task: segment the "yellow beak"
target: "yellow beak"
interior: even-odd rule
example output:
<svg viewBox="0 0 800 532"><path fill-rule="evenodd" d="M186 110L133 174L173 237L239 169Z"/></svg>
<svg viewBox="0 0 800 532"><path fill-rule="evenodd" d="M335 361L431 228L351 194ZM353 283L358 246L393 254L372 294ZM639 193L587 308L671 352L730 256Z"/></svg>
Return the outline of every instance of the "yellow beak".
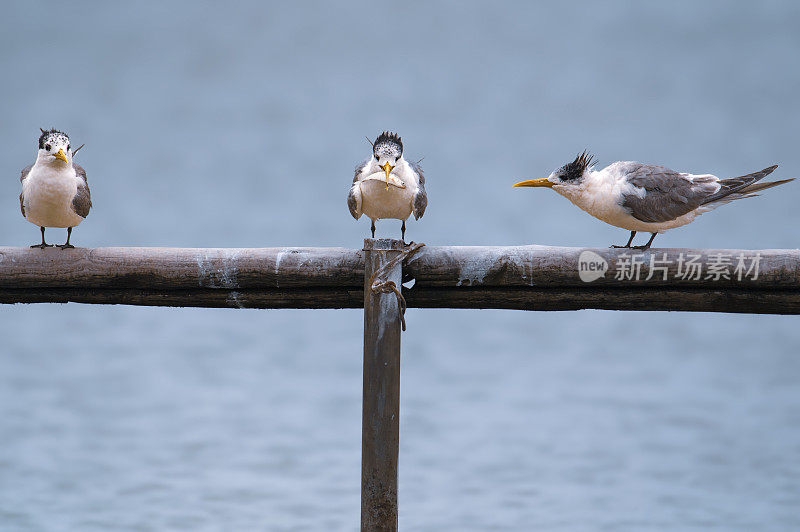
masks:
<svg viewBox="0 0 800 532"><path fill-rule="evenodd" d="M529 180L517 183L512 186L514 187L545 187L549 188L553 187L554 183L550 181L546 178L538 179Z"/></svg>
<svg viewBox="0 0 800 532"><path fill-rule="evenodd" d="M69 164L69 160L68 160L67 156L63 150L64 149L60 149L58 153L54 154L55 158L60 160L68 164Z"/></svg>
<svg viewBox="0 0 800 532"><path fill-rule="evenodd" d="M389 187L389 180L390 174L394 167L392 166L387 162L384 166L378 166L381 168L385 171L386 177L387 191Z"/></svg>

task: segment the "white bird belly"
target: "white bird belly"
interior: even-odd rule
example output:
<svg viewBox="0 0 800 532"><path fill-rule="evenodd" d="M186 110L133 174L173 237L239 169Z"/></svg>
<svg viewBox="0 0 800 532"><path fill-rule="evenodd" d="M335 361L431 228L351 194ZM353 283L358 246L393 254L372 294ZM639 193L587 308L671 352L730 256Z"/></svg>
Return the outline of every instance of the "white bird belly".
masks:
<svg viewBox="0 0 800 532"><path fill-rule="evenodd" d="M23 190L25 213L25 218L32 223L41 227L65 228L78 226L84 219L75 212L72 206L72 202L77 192L79 178L75 176L67 176L45 172L38 175L29 175L23 182Z"/></svg>
<svg viewBox="0 0 800 532"><path fill-rule="evenodd" d="M385 174L381 172L380 174L372 174L376 176L380 175L381 179L369 177L359 182L361 190L363 213L373 220L386 219L393 219L406 220L412 213L413 198L416 190L409 187L401 188L392 184L387 187Z"/></svg>
<svg viewBox="0 0 800 532"><path fill-rule="evenodd" d="M591 214L601 220L611 225L632 231L639 231L656 233L683 226L690 223L695 219L696 215L694 211L691 212L672 220L661 222L646 222L639 220L628 213L627 210L620 206L618 211L610 210L596 214L587 210Z"/></svg>

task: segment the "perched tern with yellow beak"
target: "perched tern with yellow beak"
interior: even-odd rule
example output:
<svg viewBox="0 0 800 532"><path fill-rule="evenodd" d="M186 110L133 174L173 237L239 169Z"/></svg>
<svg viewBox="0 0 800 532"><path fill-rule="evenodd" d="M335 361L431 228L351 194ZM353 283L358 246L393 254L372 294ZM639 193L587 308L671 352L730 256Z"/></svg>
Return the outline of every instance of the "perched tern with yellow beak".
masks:
<svg viewBox="0 0 800 532"><path fill-rule="evenodd" d="M551 188L591 215L609 224L631 231L630 238L624 246L611 246L647 250L658 233L691 223L698 216L737 199L753 197L754 193L792 181L792 179L761 183L757 182L777 169L777 165L740 177L722 179L710 174L693 174L674 171L664 167L625 161L616 162L595 172L591 156L584 151L573 161L556 170L548 178L528 180L518 183L513 187L542 187ZM651 238L643 246L630 246L637 231L651 232Z"/></svg>
<svg viewBox="0 0 800 532"><path fill-rule="evenodd" d="M67 228L67 239L65 244L58 246L62 249L71 248L70 239L73 227L77 226L87 217L92 206L90 193L85 170L73 161L74 154L84 146L72 150L70 140L67 134L53 129L46 131L42 128L36 162L22 170L21 178L22 190L20 197L20 205L23 216L30 222L41 228L42 243L30 247L42 249L53 246L45 243L45 227Z"/></svg>
<svg viewBox="0 0 800 532"><path fill-rule="evenodd" d="M418 163L406 161L403 156L403 146L401 138L396 133L382 132L372 144L373 155L357 166L347 201L350 212L357 221L365 213L372 221L371 226L372 238L375 236L375 221L382 219L402 219L402 238L405 242L405 222L412 213L416 219L423 217L427 204L424 173Z"/></svg>

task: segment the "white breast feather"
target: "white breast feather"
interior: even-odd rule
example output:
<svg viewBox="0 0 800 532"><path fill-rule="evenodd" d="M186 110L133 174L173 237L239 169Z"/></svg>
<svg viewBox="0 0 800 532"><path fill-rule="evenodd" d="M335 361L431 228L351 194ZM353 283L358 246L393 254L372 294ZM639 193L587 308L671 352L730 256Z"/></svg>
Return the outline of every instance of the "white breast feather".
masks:
<svg viewBox="0 0 800 532"><path fill-rule="evenodd" d="M22 184L26 220L41 227L65 228L78 226L84 219L75 212L72 206L73 199L77 193L78 187L83 181L75 172L71 165L64 168L56 168L46 165L34 165Z"/></svg>

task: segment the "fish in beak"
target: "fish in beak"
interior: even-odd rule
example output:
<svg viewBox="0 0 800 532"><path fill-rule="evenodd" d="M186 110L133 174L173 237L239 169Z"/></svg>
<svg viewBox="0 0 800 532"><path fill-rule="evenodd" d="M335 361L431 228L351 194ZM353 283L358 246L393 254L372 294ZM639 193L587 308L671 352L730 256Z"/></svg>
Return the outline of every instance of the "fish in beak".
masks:
<svg viewBox="0 0 800 532"><path fill-rule="evenodd" d="M60 160L67 164L69 164L69 162L68 158L63 149L60 149L54 156L55 158Z"/></svg>
<svg viewBox="0 0 800 532"><path fill-rule="evenodd" d="M387 162L384 166L378 166L383 169L386 175L386 185L388 191L389 189L389 179L391 171L396 167L392 166Z"/></svg>
<svg viewBox="0 0 800 532"><path fill-rule="evenodd" d="M551 188L555 185L547 178L543 178L541 179L536 179L528 180L514 184L513 187L544 187Z"/></svg>

